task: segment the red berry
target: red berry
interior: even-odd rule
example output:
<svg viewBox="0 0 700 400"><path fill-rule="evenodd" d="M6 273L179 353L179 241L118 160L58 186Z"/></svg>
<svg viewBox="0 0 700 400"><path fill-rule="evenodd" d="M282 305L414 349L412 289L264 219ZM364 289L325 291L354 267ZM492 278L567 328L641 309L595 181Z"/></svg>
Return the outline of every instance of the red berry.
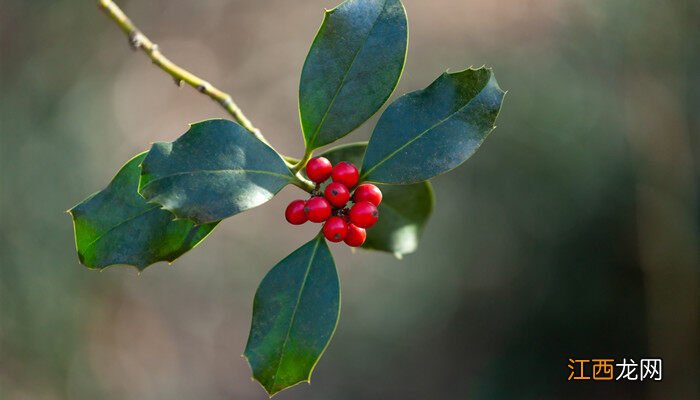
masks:
<svg viewBox="0 0 700 400"><path fill-rule="evenodd" d="M378 207L382 200L382 193L380 189L376 186L372 184L362 184L355 189L354 197L354 201L357 202L364 201L368 201Z"/></svg>
<svg viewBox="0 0 700 400"><path fill-rule="evenodd" d="M294 225L301 225L308 221L305 211L306 202L302 200L295 200L289 204L285 212L285 216L288 222Z"/></svg>
<svg viewBox="0 0 700 400"><path fill-rule="evenodd" d="M353 164L346 162L341 162L334 167L332 171L332 181L344 184L347 188L352 188L358 183L359 177L359 173L357 169Z"/></svg>
<svg viewBox="0 0 700 400"><path fill-rule="evenodd" d="M325 198L336 208L341 208L345 206L348 202L350 198L350 191L346 186L341 183L333 182L328 185L325 190L324 193Z"/></svg>
<svg viewBox="0 0 700 400"><path fill-rule="evenodd" d="M326 221L331 215L332 209L330 204L325 198L321 197L313 197L307 201L305 206L304 211L308 219L313 222L318 223Z"/></svg>
<svg viewBox="0 0 700 400"><path fill-rule="evenodd" d="M336 243L340 242L344 240L348 232L348 225L342 218L337 216L334 216L327 220L323 227L323 232L325 237L330 241Z"/></svg>
<svg viewBox="0 0 700 400"><path fill-rule="evenodd" d="M331 175L333 168L331 162L327 159L323 157L318 157L310 159L306 166L306 174L309 179L316 183L321 183L327 180Z"/></svg>
<svg viewBox="0 0 700 400"><path fill-rule="evenodd" d="M361 201L352 206L349 213L350 221L355 225L361 228L370 228L377 222L379 213L375 205L369 202L365 201Z"/></svg>
<svg viewBox="0 0 700 400"><path fill-rule="evenodd" d="M348 225L348 229L347 234L344 240L346 244L352 247L360 247L365 242L367 234L365 229L358 227L352 223Z"/></svg>

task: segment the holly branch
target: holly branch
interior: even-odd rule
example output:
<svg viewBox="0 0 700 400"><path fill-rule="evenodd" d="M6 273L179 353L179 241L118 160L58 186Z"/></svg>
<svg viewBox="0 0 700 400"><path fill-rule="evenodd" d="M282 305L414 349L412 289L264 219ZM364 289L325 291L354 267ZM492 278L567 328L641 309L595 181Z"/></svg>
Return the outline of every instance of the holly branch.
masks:
<svg viewBox="0 0 700 400"><path fill-rule="evenodd" d="M128 37L129 43L134 50L142 50L152 61L158 67L171 76L179 87L186 83L201 93L206 95L225 109L233 118L236 122L262 142L272 147L259 129L255 127L233 100L232 96L200 77L177 65L169 59L159 50L159 46L150 39L138 29L128 16L124 13L118 5L111 0L99 0L99 6L119 27ZM294 170L296 180L291 183L309 192L314 188L313 184L303 177L299 172L300 163L305 163L309 159L301 160L281 154L287 165Z"/></svg>
<svg viewBox="0 0 700 400"><path fill-rule="evenodd" d="M131 20L113 0L99 0L99 6L119 27L127 35L130 44L134 50L141 50L151 59L153 63L172 77L178 86L182 86L183 82L204 94L220 105L232 116L235 121L261 141L270 145L259 129L255 127L233 100L231 95L218 88L206 80L179 66L169 59L160 51L159 46L146 36ZM299 160L286 156L282 156L288 163L297 164Z"/></svg>

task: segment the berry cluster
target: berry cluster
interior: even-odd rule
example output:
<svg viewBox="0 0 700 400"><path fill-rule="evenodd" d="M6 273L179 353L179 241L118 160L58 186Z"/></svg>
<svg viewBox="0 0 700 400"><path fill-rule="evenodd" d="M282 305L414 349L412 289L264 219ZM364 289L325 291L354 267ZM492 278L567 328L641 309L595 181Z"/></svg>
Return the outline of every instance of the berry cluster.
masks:
<svg viewBox="0 0 700 400"><path fill-rule="evenodd" d="M317 157L310 160L306 167L306 173L309 179L316 183L316 189L309 200L296 200L290 203L286 210L285 214L287 221L294 225L300 225L310 221L316 223L324 223L323 230L324 235L329 241L337 243L343 241L351 247L359 247L366 241L366 229L372 227L378 221L378 212L377 207L382 199L382 192L374 185L365 183L356 187L359 179L359 174L357 169L353 164L346 162L339 163L334 167L329 160L323 157ZM321 192L320 185L330 178L332 182ZM348 207L349 202L354 203Z"/></svg>

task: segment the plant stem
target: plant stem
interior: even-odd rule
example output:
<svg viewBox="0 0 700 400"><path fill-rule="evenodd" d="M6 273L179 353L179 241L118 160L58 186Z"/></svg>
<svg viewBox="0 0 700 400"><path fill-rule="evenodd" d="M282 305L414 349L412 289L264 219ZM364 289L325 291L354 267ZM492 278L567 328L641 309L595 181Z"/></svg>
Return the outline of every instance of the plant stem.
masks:
<svg viewBox="0 0 700 400"><path fill-rule="evenodd" d="M154 64L170 75L179 87L184 82L212 99L223 107L234 119L238 123L257 138L268 145L270 145L262 134L243 113L235 103L230 95L217 88L208 82L172 62L160 52L158 45L154 43L137 28L126 14L111 0L99 0L99 6L120 28L128 36L130 45L136 50L140 49L151 59ZM300 174L299 170L304 167L312 155L307 152L302 160L292 157L282 155L285 163L295 175L295 180L293 184L308 192L314 191L315 185Z"/></svg>
<svg viewBox="0 0 700 400"><path fill-rule="evenodd" d="M292 170L295 172L298 172L305 167L309 160L312 158L313 150L307 148L304 155L302 159L297 161L297 163L293 166Z"/></svg>
<svg viewBox="0 0 700 400"><path fill-rule="evenodd" d="M282 157L285 161L293 166L300 162L300 160L296 158L284 155L282 155Z"/></svg>
<svg viewBox="0 0 700 400"><path fill-rule="evenodd" d="M295 176L295 180L291 183L298 187L307 192L310 193L315 189L316 185L312 182L302 176L301 172L296 172Z"/></svg>
<svg viewBox="0 0 700 400"><path fill-rule="evenodd" d="M243 113L235 103L230 95L217 88L210 83L175 64L159 51L158 45L154 43L139 30L125 13L111 0L99 0L99 6L120 28L128 36L131 46L136 50L141 49L151 59L154 64L170 75L179 87L184 82L212 99L223 107L234 119L238 123L264 143L269 144L262 134Z"/></svg>

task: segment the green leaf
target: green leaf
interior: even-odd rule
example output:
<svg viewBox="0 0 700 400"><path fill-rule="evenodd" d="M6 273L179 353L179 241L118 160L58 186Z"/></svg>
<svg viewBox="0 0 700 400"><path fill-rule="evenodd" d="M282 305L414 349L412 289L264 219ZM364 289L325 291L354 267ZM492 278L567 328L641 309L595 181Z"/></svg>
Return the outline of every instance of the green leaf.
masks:
<svg viewBox="0 0 700 400"><path fill-rule="evenodd" d="M198 226L187 220L175 220L175 216L169 212L161 209L158 204L150 204L137 193L140 171L139 165L144 159L147 153L142 153L129 161L117 174L107 188L93 195L70 210L74 223L76 245L80 262L89 268L102 269L115 264L131 265L141 270L154 263L161 261L172 262L181 255L193 248L213 230L217 223Z"/></svg>
<svg viewBox="0 0 700 400"><path fill-rule="evenodd" d="M261 282L254 299L252 326L244 355L250 364L254 377L271 396L284 389L304 381L309 382L312 371L333 336L340 313L340 291L337 271L330 251L323 237L320 235L295 251L275 266Z"/></svg>
<svg viewBox="0 0 700 400"><path fill-rule="evenodd" d="M499 87L491 70L484 67L477 69L468 69L460 72L443 74L426 89L404 95L387 108L380 119L369 142L361 173L362 180L394 184L408 184L426 180L455 168L467 160L480 146L490 132L495 128L494 124L501 107L504 93Z"/></svg>
<svg viewBox="0 0 700 400"><path fill-rule="evenodd" d="M425 225L431 214L434 206L434 194L430 183L426 181L409 185L378 185L383 194L383 200L379 207L380 217L376 225L367 231L367 240L362 247L364 248L390 252L399 258L406 254L412 253L416 251Z"/></svg>
<svg viewBox="0 0 700 400"><path fill-rule="evenodd" d="M380 217L376 225L367 231L367 239L362 248L390 252L398 257L412 253L416 250L424 227L432 212L434 205L434 195L431 184L427 181L407 185L395 185L377 184L383 194L383 199L379 207ZM329 150L321 155L328 158L334 165L344 160L359 166L362 162L367 145L365 142L339 146Z"/></svg>
<svg viewBox="0 0 700 400"><path fill-rule="evenodd" d="M371 117L388 99L398 83L405 62L408 36L406 15L401 0L347 0L336 8L325 13L325 17L308 55L301 74L299 107L303 132L308 149L315 149L343 137Z"/></svg>
<svg viewBox="0 0 700 400"><path fill-rule="evenodd" d="M265 203L291 181L293 177L280 155L267 145L256 138L239 125L227 120L209 120L192 125L184 135L172 143L155 143L143 163L141 179L139 185L139 193L151 202L157 202L180 218L189 219L201 224L223 219Z"/></svg>

